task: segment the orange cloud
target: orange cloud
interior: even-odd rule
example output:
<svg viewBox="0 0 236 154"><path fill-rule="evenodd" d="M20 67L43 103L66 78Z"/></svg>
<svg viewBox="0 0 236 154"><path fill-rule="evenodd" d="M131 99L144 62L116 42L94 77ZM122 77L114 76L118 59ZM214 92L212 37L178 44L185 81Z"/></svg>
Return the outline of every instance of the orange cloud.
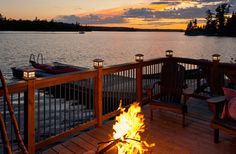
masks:
<svg viewBox="0 0 236 154"><path fill-rule="evenodd" d="M100 10L92 12L87 13L79 14L81 16L85 16L91 14L95 14L101 17L105 17L103 18L115 16L120 16L125 13L128 9L137 9L144 8L151 9L153 11L162 11L169 6L166 4L138 4L140 5L135 5L123 7L119 7L108 9Z"/></svg>
<svg viewBox="0 0 236 154"><path fill-rule="evenodd" d="M176 13L169 10L173 9L173 3L162 3L151 3L147 4L147 3L129 6L112 8L111 9L97 10L79 15L80 20L84 19L83 23L87 24L87 21L90 21L89 25L99 26L120 27L131 27L135 28L156 29L186 29L186 24L192 19L185 18L181 18L181 13L180 11ZM177 8L185 8L192 7L198 4L198 3L190 1L186 1L184 2L178 3ZM200 26L202 21L200 21L199 24Z"/></svg>
<svg viewBox="0 0 236 154"><path fill-rule="evenodd" d="M103 17L107 17L118 16L122 15L125 11L125 8L123 7L119 7L117 8L107 9L94 12L96 14Z"/></svg>
<svg viewBox="0 0 236 154"><path fill-rule="evenodd" d="M166 8L170 6L167 4L150 4L148 5L144 5L143 7L151 9L154 11L162 11L166 9Z"/></svg>

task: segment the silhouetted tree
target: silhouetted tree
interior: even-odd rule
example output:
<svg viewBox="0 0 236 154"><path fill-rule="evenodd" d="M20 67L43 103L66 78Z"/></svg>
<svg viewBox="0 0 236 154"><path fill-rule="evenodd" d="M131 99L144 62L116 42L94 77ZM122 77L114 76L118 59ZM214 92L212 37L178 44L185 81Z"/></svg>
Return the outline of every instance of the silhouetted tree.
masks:
<svg viewBox="0 0 236 154"><path fill-rule="evenodd" d="M224 29L226 22L226 16L229 12L230 5L225 3L226 4L223 4L219 5L216 9L216 16L217 26L218 32L220 35L224 33Z"/></svg>
<svg viewBox="0 0 236 154"><path fill-rule="evenodd" d="M207 10L206 13L206 21L207 19L206 25L211 25L214 17L213 18L214 15L215 14L210 11L212 10Z"/></svg>
<svg viewBox="0 0 236 154"><path fill-rule="evenodd" d="M197 19L193 19L195 20L192 20L188 23L187 28L185 32L186 35L194 35L200 33L198 32L202 32L203 28L204 27L198 26L198 24Z"/></svg>
<svg viewBox="0 0 236 154"><path fill-rule="evenodd" d="M186 28L187 31L193 30L193 25L192 21L190 21L187 26L187 30Z"/></svg>
<svg viewBox="0 0 236 154"><path fill-rule="evenodd" d="M80 31L82 28L84 32L85 31L90 30L86 28L88 27L81 26L80 24L71 24L59 22L54 22L53 18L51 21L44 20L40 20L36 16L34 20L24 20L20 19L18 20L10 19L12 18L6 19L1 13L0 15L0 30L6 30L29 31Z"/></svg>
<svg viewBox="0 0 236 154"><path fill-rule="evenodd" d="M210 35L229 36L236 36L236 13L233 12L231 18L229 15L230 4L221 4L215 9L216 13L214 14L211 10L207 10L206 13L206 25L202 27L197 26L197 21L195 20L189 22L193 22L191 24L189 23L185 32L186 35Z"/></svg>
<svg viewBox="0 0 236 154"><path fill-rule="evenodd" d="M198 25L197 27L197 19L194 19L193 22L193 28L196 29L197 29Z"/></svg>
<svg viewBox="0 0 236 154"><path fill-rule="evenodd" d="M213 14L211 10L207 10L206 13L206 25L204 29L207 31L209 32L207 33L212 33L212 34L216 33L216 23L215 19L214 15L215 17L214 12Z"/></svg>
<svg viewBox="0 0 236 154"><path fill-rule="evenodd" d="M233 11L231 18L230 17L227 21L227 23L225 27L227 28L225 28L227 33L227 35L232 36L236 36L236 13L234 12Z"/></svg>
<svg viewBox="0 0 236 154"><path fill-rule="evenodd" d="M0 21L4 20L3 19L3 17L1 13L0 15Z"/></svg>

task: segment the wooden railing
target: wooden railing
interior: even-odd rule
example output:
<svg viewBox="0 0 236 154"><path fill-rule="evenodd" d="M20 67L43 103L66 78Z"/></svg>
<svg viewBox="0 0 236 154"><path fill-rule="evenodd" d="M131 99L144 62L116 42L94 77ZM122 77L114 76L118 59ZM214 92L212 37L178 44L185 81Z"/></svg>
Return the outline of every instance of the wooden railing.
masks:
<svg viewBox="0 0 236 154"><path fill-rule="evenodd" d="M39 78L26 81L21 81L8 86L14 106L21 132L24 137L26 145L30 153L35 153L35 151L45 147L50 144L72 135L77 134L81 131L94 126L98 127L102 125L103 121L113 117L118 114L117 109L119 105L119 101L122 100L123 106L127 106L136 101L145 103L145 98L144 87L149 85L156 81L160 81L161 69L162 63L174 61L182 64L186 69L186 84L195 90L200 96L202 94L196 90L201 89L201 84L208 84L206 90L212 95L217 95L222 94L221 87L229 83L229 79L235 83L236 68L236 64L231 64L185 58L172 57L170 58L161 58L140 62L131 63L95 69L77 73L71 73L45 78ZM14 137L11 125L9 121L9 116L6 107L4 98L1 99L0 110L3 114L9 129L9 134L13 149L15 149ZM154 93L159 93L159 87L155 87ZM1 87L0 92L0 96L3 97L3 91ZM203 95L203 98L209 97L209 95ZM4 153L1 149L0 153Z"/></svg>

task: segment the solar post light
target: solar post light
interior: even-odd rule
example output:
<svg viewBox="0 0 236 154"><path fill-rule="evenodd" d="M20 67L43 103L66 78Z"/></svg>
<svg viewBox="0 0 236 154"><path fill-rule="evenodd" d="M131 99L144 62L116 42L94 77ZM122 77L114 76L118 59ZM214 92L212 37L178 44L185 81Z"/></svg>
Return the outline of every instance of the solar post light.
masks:
<svg viewBox="0 0 236 154"><path fill-rule="evenodd" d="M23 69L23 79L27 80L34 79L35 79L36 75L35 77L35 69L30 68L27 68Z"/></svg>
<svg viewBox="0 0 236 154"><path fill-rule="evenodd" d="M212 61L219 62L220 60L220 56L222 55L217 54L213 54L212 57Z"/></svg>
<svg viewBox="0 0 236 154"><path fill-rule="evenodd" d="M100 68L104 67L103 66L103 64L104 60L100 59L94 59L93 61L93 65L95 69Z"/></svg>
<svg viewBox="0 0 236 154"><path fill-rule="evenodd" d="M173 57L173 50L166 50L166 57Z"/></svg>
<svg viewBox="0 0 236 154"><path fill-rule="evenodd" d="M143 62L144 58L144 55L142 54L136 54L135 57L135 61L138 62Z"/></svg>

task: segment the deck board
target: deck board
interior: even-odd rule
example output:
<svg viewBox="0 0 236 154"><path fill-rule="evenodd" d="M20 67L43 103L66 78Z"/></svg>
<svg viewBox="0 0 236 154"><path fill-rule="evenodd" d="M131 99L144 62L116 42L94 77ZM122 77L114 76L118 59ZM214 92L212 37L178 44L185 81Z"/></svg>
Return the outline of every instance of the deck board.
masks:
<svg viewBox="0 0 236 154"><path fill-rule="evenodd" d="M71 151L76 154L80 154L85 152L88 150L84 149L84 146L80 146L76 144L71 141L68 141L62 144L69 149Z"/></svg>
<svg viewBox="0 0 236 154"><path fill-rule="evenodd" d="M81 138L78 137L76 138L71 139L72 142L80 146L81 147L83 147L83 149L88 150L94 150L95 151L96 150L96 146L97 144L94 145L90 144L90 141L86 141Z"/></svg>
<svg viewBox="0 0 236 154"><path fill-rule="evenodd" d="M73 154L73 152L66 147L61 144L55 146L53 148L51 148L59 154L63 154L65 153L69 154Z"/></svg>
<svg viewBox="0 0 236 154"><path fill-rule="evenodd" d="M78 137L80 138L91 144L95 147L97 147L97 145L100 141L92 137L86 133L82 134Z"/></svg>
<svg viewBox="0 0 236 154"><path fill-rule="evenodd" d="M188 127L182 128L182 117L181 115L169 112L156 110L153 117L154 119L150 122L150 116L148 108L148 105L143 107L143 111L145 118L146 133L142 134L142 137L148 141L148 143L154 143L157 145L149 149L149 153L158 154L164 154L168 153L183 154L199 153L204 154L214 153L216 154L220 153L229 154L236 154L236 138L232 136L226 135L220 131L220 143L216 145L213 141L213 129L210 128L210 121L213 115L209 110L206 102L201 100L195 99L191 99L188 103L189 108L188 113L186 118L187 126ZM49 149L44 152L46 154L58 152L60 150L68 151L74 153L85 153L85 151L90 154L96 151L98 143L100 142L109 140L112 133L112 127L115 121L110 121L101 127L91 130L71 139L71 140L56 146Z"/></svg>

